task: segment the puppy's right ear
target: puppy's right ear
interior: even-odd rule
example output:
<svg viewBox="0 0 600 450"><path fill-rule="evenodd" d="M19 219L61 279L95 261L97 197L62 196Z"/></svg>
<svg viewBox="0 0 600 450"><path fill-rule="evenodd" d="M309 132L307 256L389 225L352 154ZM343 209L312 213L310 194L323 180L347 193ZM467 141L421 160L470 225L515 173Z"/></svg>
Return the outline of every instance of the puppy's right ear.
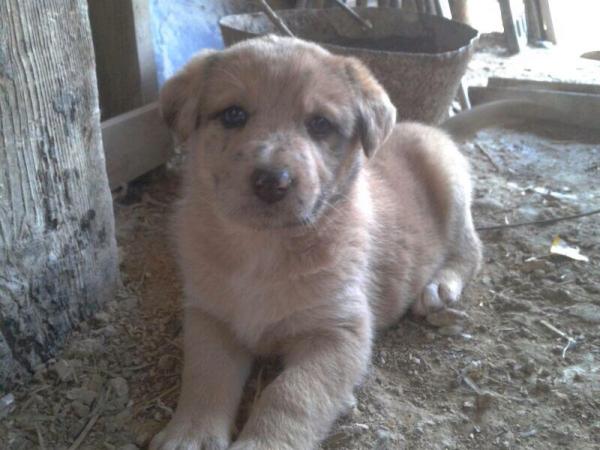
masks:
<svg viewBox="0 0 600 450"><path fill-rule="evenodd" d="M211 63L216 59L218 52L213 50L205 50L195 56L179 71L164 84L159 95L160 112L165 122L181 143L186 141L198 125L201 113L200 100L207 75L206 73Z"/></svg>
<svg viewBox="0 0 600 450"><path fill-rule="evenodd" d="M369 69L355 57L342 57L346 73L355 91L355 97L357 113L357 129L365 155L370 158L385 141L391 133L396 121L396 110L384 88L376 79Z"/></svg>

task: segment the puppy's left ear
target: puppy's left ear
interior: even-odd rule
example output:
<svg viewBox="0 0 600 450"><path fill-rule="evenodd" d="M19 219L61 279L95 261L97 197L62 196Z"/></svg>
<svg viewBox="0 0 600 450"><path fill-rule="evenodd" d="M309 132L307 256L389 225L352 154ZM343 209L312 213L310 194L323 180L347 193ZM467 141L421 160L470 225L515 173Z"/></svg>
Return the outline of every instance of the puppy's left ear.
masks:
<svg viewBox="0 0 600 450"><path fill-rule="evenodd" d="M345 57L344 62L346 72L354 89L356 100L356 109L357 113L356 122L357 131L361 140L364 152L367 157L372 157L376 150L383 144L390 134L396 122L396 110L387 93L364 64L355 58Z"/></svg>
<svg viewBox="0 0 600 450"><path fill-rule="evenodd" d="M197 126L201 113L200 100L205 93L204 82L208 66L216 59L218 52L211 50L204 50L196 55L179 71L164 83L159 95L159 102L161 114L165 122L180 142L185 142Z"/></svg>

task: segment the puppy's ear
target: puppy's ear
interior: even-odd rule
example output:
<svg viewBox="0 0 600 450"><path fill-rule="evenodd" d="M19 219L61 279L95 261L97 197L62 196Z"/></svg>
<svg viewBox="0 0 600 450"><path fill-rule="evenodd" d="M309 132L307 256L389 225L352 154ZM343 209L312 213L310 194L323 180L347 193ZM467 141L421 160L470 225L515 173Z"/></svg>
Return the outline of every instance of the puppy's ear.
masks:
<svg viewBox="0 0 600 450"><path fill-rule="evenodd" d="M362 62L355 58L346 57L344 60L346 72L355 91L357 116L356 121L357 131L361 140L363 149L367 157L371 157L375 152L385 141L394 127L396 119L396 110L385 90Z"/></svg>
<svg viewBox="0 0 600 450"><path fill-rule="evenodd" d="M193 57L186 65L163 85L159 95L160 112L167 125L181 142L185 142L197 126L200 115L200 98L203 93L208 67L217 57L218 51L206 50Z"/></svg>

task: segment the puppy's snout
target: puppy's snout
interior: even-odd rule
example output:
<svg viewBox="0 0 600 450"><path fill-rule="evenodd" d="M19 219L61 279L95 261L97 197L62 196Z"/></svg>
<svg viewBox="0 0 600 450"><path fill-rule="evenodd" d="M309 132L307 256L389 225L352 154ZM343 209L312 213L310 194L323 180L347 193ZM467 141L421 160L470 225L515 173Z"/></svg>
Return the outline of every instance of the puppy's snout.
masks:
<svg viewBox="0 0 600 450"><path fill-rule="evenodd" d="M286 195L292 183L292 179L290 173L284 169L256 169L251 176L251 182L255 195L265 202L271 204L282 200Z"/></svg>

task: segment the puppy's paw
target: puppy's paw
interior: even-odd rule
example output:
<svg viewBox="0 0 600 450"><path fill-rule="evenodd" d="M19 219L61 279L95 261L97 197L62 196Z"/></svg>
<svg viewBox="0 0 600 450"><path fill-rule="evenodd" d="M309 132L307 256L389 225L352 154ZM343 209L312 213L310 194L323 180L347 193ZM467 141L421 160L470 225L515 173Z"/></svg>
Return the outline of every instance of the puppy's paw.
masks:
<svg viewBox="0 0 600 450"><path fill-rule="evenodd" d="M229 445L229 438L223 433L218 433L212 432L201 425L197 425L188 421L178 421L174 419L160 432L153 438L149 446L149 450L226 450Z"/></svg>
<svg viewBox="0 0 600 450"><path fill-rule="evenodd" d="M463 288L463 282L457 275L446 273L431 281L424 289L421 295L413 305L412 310L413 314L423 317L450 307L458 302Z"/></svg>

